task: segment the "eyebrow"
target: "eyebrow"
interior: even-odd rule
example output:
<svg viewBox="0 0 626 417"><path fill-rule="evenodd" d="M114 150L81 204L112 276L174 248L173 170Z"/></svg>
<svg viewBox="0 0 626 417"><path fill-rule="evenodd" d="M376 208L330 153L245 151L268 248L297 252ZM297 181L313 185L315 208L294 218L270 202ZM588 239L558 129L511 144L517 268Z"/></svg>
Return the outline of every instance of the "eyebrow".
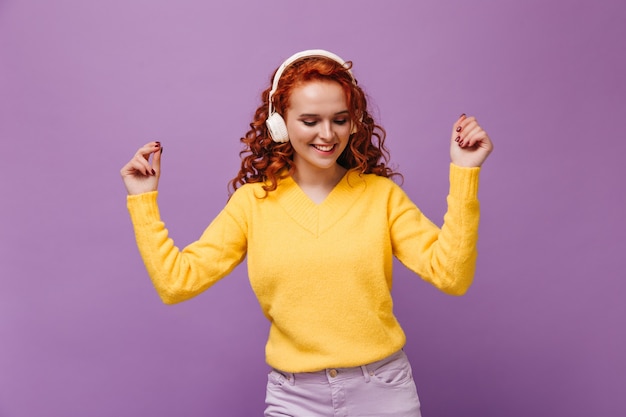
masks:
<svg viewBox="0 0 626 417"><path fill-rule="evenodd" d="M317 114L308 114L304 113L306 114L300 114L299 117L318 117L321 115ZM349 111L348 110L344 110L334 114L334 116L345 115L349 115Z"/></svg>

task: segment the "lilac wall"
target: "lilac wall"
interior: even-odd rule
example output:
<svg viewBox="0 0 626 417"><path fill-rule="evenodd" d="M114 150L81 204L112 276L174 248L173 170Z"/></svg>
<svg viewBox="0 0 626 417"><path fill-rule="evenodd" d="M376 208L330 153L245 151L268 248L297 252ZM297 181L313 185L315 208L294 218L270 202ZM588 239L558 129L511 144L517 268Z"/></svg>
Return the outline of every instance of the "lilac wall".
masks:
<svg viewBox="0 0 626 417"><path fill-rule="evenodd" d="M497 145L483 172L481 190L483 213L478 271L475 285L465 298L444 296L398 266L396 270L396 311L408 334L407 351L413 363L425 416L626 416L623 390L626 385L625 233L624 141L626 8L621 1L327 1L221 1L180 0L34 1L0 0L0 417L65 416L245 416L262 415L266 368L262 357L267 326L248 285L244 266L198 298L176 306L163 306L153 290L135 247L118 170L140 144L155 138L165 146L160 202L163 216L180 247L195 239L226 201L226 182L237 172L239 142L271 72L287 55L306 48L327 48L355 62L355 74L368 91L388 132L393 159L405 176L405 189L433 220L440 223L445 207L449 126L461 112L477 114Z"/></svg>

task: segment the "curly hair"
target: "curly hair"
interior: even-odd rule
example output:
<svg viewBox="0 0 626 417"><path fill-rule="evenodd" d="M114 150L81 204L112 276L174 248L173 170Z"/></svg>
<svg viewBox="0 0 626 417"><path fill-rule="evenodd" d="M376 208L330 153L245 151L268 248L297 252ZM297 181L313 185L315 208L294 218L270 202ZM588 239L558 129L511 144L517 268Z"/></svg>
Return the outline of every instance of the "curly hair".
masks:
<svg viewBox="0 0 626 417"><path fill-rule="evenodd" d="M390 154L384 145L386 133L382 127L376 124L367 109L367 98L348 70L353 64L348 61L345 66L329 58L318 56L310 56L296 61L284 70L272 99L275 111L283 115L289 107L291 93L294 88L311 81L336 81L342 88L345 94L350 118L356 130L350 136L348 145L336 161L343 167L364 174L370 173L385 177L400 175L387 166ZM290 142L278 143L272 140L265 123L268 117L270 85L261 95L262 104L258 107L250 124L250 130L240 140L245 148L239 153L242 159L239 174L228 183L233 192L246 183L265 182L263 189L267 192L274 191L277 187L279 179L291 175L296 167L293 160L294 150Z"/></svg>

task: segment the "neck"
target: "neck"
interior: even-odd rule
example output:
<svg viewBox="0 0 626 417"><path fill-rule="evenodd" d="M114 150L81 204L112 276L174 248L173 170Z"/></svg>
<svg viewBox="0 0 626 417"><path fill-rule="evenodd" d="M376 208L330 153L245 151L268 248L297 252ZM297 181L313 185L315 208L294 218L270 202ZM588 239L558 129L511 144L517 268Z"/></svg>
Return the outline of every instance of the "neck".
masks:
<svg viewBox="0 0 626 417"><path fill-rule="evenodd" d="M316 170L300 169L297 167L292 177L302 190L316 203L321 203L341 180L345 174L347 170L339 165L337 164L331 169Z"/></svg>
<svg viewBox="0 0 626 417"><path fill-rule="evenodd" d="M347 170L338 164L335 164L334 168L324 169L308 169L304 167L298 167L297 165L292 178L300 185L304 185L316 187L334 187L341 179L345 174Z"/></svg>

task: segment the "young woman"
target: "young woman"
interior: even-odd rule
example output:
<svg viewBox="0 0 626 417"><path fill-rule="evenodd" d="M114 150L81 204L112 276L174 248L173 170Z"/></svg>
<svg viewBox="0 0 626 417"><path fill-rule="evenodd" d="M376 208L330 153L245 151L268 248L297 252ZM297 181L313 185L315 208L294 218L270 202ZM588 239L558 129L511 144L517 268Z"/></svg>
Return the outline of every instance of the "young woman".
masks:
<svg viewBox="0 0 626 417"><path fill-rule="evenodd" d="M128 192L128 207L135 230L138 247L154 285L164 303L177 303L195 296L232 271L247 256L250 281L264 313L271 323L265 358L272 369L268 377L265 416L371 416L420 417L420 405L409 364L402 350L406 336L392 312L392 256L443 292L458 295L465 293L472 281L475 267L479 209L477 194L480 167L494 146L475 118L462 115L453 125L450 143L451 164L448 209L441 229L428 220L390 177L396 174L386 165L385 131L377 125L368 111L365 95L351 72L351 64L328 51L314 50L295 54L278 67L246 134L241 140L245 147L240 171L231 183L234 192L222 212L214 219L199 239L180 252L174 245L158 213L157 194L163 148L158 141L142 146L120 172Z"/></svg>

